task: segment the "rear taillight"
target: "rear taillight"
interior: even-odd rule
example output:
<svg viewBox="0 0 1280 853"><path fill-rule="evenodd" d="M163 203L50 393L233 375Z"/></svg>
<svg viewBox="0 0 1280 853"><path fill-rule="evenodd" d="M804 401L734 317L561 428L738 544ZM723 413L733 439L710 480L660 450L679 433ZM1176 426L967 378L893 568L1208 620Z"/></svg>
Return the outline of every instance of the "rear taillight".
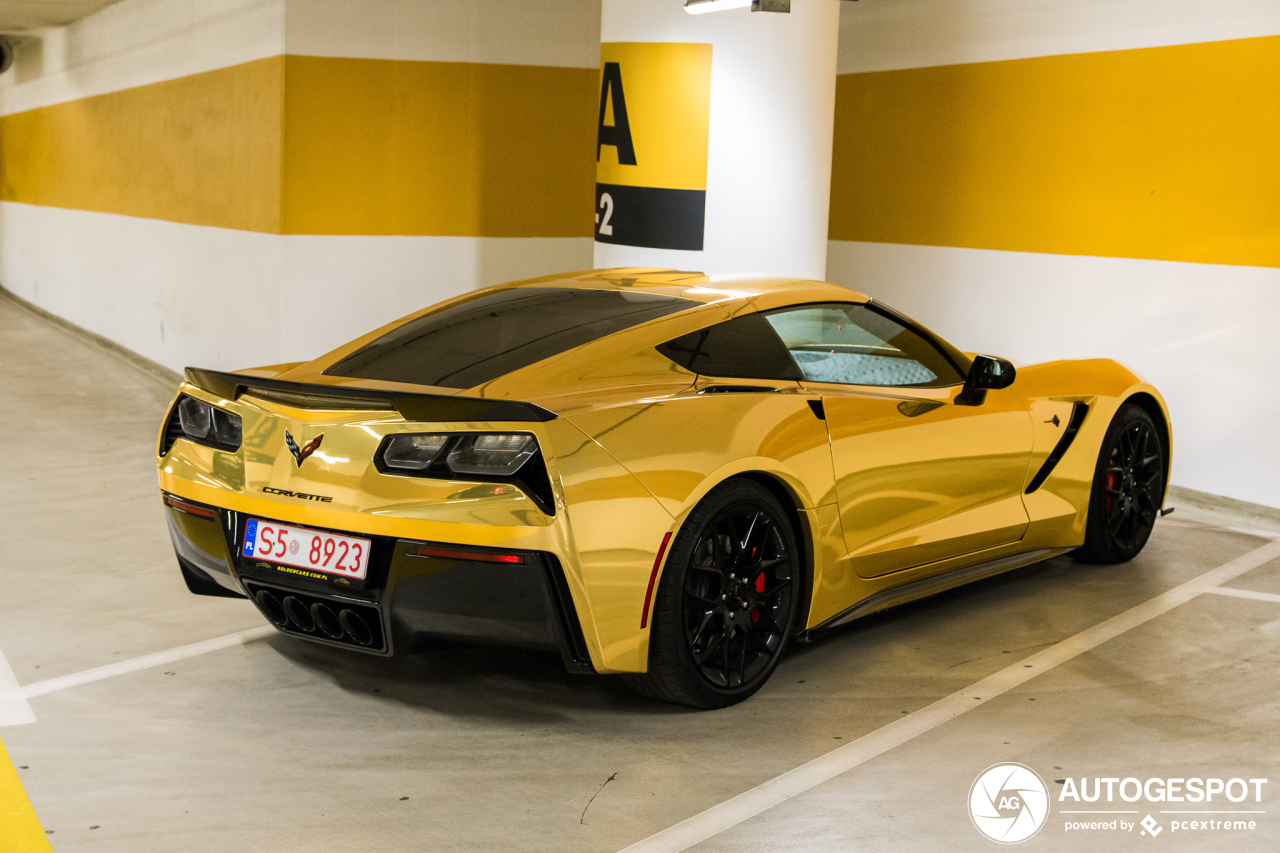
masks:
<svg viewBox="0 0 1280 853"><path fill-rule="evenodd" d="M163 442L160 452L163 456L178 438L183 438L205 446L232 452L238 450L242 441L242 420L240 416L216 407L183 393L178 399L175 406L171 410L166 425Z"/></svg>
<svg viewBox="0 0 1280 853"><path fill-rule="evenodd" d="M215 511L210 508L194 504L172 495L165 495L164 500L165 504L179 511L192 515L210 520L214 520L216 517Z"/></svg>
<svg viewBox="0 0 1280 853"><path fill-rule="evenodd" d="M400 433L385 437L375 454L375 464L380 473L404 476L511 484L522 490L548 515L555 515L554 500L549 477L537 438L530 433Z"/></svg>
<svg viewBox="0 0 1280 853"><path fill-rule="evenodd" d="M509 564L523 564L527 561L523 556L516 554L507 554L437 547L433 546L420 545L410 547L409 553L414 556L467 561Z"/></svg>

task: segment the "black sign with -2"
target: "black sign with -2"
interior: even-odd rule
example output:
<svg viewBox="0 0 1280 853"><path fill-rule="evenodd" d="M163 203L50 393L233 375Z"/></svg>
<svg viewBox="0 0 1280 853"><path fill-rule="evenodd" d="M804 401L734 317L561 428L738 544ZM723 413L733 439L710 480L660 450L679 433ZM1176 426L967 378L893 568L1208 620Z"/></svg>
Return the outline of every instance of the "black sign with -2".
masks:
<svg viewBox="0 0 1280 853"><path fill-rule="evenodd" d="M640 247L699 251L703 249L706 191L702 190L688 190L640 187L612 184L596 184L596 241L604 243L612 243Z"/></svg>

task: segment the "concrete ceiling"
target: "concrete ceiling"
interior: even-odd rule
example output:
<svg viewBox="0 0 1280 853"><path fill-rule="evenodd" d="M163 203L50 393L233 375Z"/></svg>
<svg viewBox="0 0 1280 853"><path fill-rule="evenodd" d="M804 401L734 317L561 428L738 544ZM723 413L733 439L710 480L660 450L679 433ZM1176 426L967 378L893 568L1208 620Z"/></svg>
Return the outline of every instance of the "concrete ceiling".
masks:
<svg viewBox="0 0 1280 853"><path fill-rule="evenodd" d="M116 1L114 0L0 0L0 33L16 34L63 25L85 17Z"/></svg>

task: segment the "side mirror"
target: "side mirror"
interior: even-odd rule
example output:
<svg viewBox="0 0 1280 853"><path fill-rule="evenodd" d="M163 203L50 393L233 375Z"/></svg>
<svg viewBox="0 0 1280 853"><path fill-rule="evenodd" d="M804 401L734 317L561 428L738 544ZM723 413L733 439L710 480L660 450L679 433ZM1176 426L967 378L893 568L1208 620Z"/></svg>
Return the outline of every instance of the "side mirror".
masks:
<svg viewBox="0 0 1280 853"><path fill-rule="evenodd" d="M1006 359L983 355L977 355L974 359L962 391L955 399L955 404L976 406L984 403L987 390L997 390L1009 387L1016 379L1016 369L1012 363Z"/></svg>

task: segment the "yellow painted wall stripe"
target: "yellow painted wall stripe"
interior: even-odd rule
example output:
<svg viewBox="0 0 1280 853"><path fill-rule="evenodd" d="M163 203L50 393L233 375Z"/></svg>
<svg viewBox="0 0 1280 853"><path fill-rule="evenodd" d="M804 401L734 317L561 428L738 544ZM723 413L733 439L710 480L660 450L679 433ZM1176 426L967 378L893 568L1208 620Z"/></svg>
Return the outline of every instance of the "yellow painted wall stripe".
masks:
<svg viewBox="0 0 1280 853"><path fill-rule="evenodd" d="M286 70L283 233L324 234L419 234L500 237L589 237L592 233L597 70L579 68L288 56Z"/></svg>
<svg viewBox="0 0 1280 853"><path fill-rule="evenodd" d="M0 117L0 199L271 233L515 237L588 237L592 234L597 69L284 56Z"/></svg>
<svg viewBox="0 0 1280 853"><path fill-rule="evenodd" d="M51 853L51 847L4 746L0 742L0 851L7 853Z"/></svg>
<svg viewBox="0 0 1280 853"><path fill-rule="evenodd" d="M42 205L121 214L195 224L269 232L279 230L281 105L284 64L280 56L181 78L62 103L0 118L0 199Z"/></svg>
<svg viewBox="0 0 1280 853"><path fill-rule="evenodd" d="M838 77L830 232L831 239L1280 267L1280 99L1277 95L1280 36L1209 43L847 75Z"/></svg>

